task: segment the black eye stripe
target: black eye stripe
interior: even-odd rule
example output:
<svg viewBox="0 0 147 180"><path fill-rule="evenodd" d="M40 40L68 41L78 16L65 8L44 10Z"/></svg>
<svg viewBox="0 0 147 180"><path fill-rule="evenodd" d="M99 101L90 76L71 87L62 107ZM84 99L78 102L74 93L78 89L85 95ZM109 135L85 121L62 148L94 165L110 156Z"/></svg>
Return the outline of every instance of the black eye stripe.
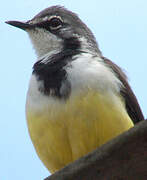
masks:
<svg viewBox="0 0 147 180"><path fill-rule="evenodd" d="M38 23L35 25L36 27L45 28L47 30L56 30L60 28L63 24L63 22L58 18L55 17L49 20L47 20L43 22Z"/></svg>

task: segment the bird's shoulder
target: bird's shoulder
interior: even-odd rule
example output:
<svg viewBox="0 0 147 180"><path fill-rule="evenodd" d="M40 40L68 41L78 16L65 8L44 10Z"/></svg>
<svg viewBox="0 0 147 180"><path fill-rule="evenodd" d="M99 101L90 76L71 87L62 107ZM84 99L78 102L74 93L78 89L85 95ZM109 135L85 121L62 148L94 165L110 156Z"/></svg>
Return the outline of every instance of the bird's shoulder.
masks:
<svg viewBox="0 0 147 180"><path fill-rule="evenodd" d="M144 120L144 117L138 102L136 97L131 88L128 82L127 76L125 74L119 66L114 63L110 60L104 57L102 57L102 58L107 65L107 66L111 68L113 72L114 72L121 82L122 82L123 86L120 91L121 94L125 100L125 103L127 111L130 117L133 121L135 123L140 122L138 121Z"/></svg>

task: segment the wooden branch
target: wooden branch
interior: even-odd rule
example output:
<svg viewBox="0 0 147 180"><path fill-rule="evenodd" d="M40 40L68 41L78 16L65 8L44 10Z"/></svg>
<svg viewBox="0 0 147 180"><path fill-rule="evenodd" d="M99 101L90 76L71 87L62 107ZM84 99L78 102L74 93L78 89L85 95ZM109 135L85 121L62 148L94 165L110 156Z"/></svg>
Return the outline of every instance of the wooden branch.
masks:
<svg viewBox="0 0 147 180"><path fill-rule="evenodd" d="M147 121L143 121L134 126L135 127L115 138L91 153L70 164L64 168L44 180L147 180Z"/></svg>

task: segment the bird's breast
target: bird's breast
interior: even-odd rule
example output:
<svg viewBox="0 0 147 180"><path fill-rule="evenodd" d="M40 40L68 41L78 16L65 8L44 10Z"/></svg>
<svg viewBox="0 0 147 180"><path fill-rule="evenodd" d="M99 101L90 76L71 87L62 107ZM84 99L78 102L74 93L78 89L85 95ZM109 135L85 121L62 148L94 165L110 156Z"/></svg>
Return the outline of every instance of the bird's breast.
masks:
<svg viewBox="0 0 147 180"><path fill-rule="evenodd" d="M67 164L75 160L93 150L124 131L134 126L126 111L125 106L120 96L109 94L104 94L90 91L85 94L77 96L73 98L71 97L65 102L55 102L51 100L47 106L41 107L34 105L33 104L29 105L29 100L27 100L26 113L29 131L32 140L38 154L40 158L48 169L53 172L63 167Z"/></svg>

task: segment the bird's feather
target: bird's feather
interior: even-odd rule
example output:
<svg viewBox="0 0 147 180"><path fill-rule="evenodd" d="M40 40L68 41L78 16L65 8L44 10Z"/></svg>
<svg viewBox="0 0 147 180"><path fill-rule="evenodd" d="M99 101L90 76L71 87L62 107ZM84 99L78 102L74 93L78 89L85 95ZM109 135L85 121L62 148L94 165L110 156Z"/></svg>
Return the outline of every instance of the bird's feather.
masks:
<svg viewBox="0 0 147 180"><path fill-rule="evenodd" d="M130 117L133 121L135 123L140 122L138 121L144 120L144 117L138 102L135 95L134 94L128 82L127 77L121 69L120 67L115 64L110 60L104 57L102 57L104 61L114 72L120 80L122 82L123 86L123 88L121 90L121 95L124 97L125 101L126 108L128 113Z"/></svg>

